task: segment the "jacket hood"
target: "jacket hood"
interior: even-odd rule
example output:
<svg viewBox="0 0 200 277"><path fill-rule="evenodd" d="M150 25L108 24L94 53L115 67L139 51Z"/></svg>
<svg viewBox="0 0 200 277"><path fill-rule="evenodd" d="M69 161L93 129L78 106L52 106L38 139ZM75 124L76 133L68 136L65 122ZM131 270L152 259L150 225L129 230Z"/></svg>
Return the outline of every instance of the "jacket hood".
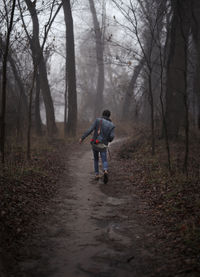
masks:
<svg viewBox="0 0 200 277"><path fill-rule="evenodd" d="M102 118L111 122L112 122L110 118L105 116L102 117Z"/></svg>

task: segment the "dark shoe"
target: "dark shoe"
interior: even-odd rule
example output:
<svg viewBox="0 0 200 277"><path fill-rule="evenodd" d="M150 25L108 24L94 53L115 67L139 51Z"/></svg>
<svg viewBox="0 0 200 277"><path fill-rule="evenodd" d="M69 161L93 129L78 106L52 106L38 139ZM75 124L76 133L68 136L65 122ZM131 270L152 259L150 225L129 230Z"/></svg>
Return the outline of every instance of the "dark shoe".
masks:
<svg viewBox="0 0 200 277"><path fill-rule="evenodd" d="M108 181L108 172L104 172L103 181L105 185Z"/></svg>

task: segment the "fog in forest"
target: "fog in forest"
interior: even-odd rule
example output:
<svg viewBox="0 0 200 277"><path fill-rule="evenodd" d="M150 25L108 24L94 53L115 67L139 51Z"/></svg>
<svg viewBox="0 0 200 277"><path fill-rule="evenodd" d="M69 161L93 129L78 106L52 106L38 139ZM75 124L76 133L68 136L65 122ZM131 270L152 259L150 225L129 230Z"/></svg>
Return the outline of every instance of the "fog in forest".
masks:
<svg viewBox="0 0 200 277"><path fill-rule="evenodd" d="M183 5L177 8L167 1L80 1L70 2L70 7L65 7L61 1L16 1L12 25L11 22L12 2L8 1L1 2L1 62L5 54L4 51L8 45L6 68L7 72L6 95L6 116L10 130L17 128L19 132L23 124L28 125L27 113L31 95L32 123L38 130L43 122L53 132L54 120L70 125L76 125L77 120L92 121L95 117L100 115L103 109L108 108L112 111L112 116L118 120L131 120L135 122L141 122L154 129L158 127L162 129L165 121L172 136L176 136L180 127L190 120L194 126L199 124L199 97L198 82L196 77L198 69L198 21L192 15L194 7L190 7L191 14L186 13L187 7ZM1 68L1 83L4 83L3 70L3 62ZM175 11L179 17L175 19ZM177 65L175 69L173 62Z"/></svg>
<svg viewBox="0 0 200 277"><path fill-rule="evenodd" d="M78 276L141 276L200 276L200 85L200 0L0 0L0 244L0 276L36 276L77 276L67 272L79 272Z"/></svg>
<svg viewBox="0 0 200 277"><path fill-rule="evenodd" d="M81 1L33 1L29 0L23 1L1 1L1 25L0 29L1 49L1 143L3 152L6 137L15 133L19 136L24 137L25 129L27 134L27 144L30 145L30 139L32 132L39 135L47 133L50 137L57 133L56 122L63 122L64 133L70 136L76 135L78 123L89 123L102 114L103 109L110 109L114 120L144 127L151 133L152 153L154 153L156 137L165 138L169 157L169 139L177 138L181 131L185 133L186 149L185 164L187 160L190 128L199 129L200 124L199 65L199 40L198 1L187 2L175 0L167 1L154 0L122 1L118 0L102 1L85 0Z"/></svg>
<svg viewBox="0 0 200 277"><path fill-rule="evenodd" d="M76 58L76 71L78 106L78 114L80 119L92 121L94 118L94 106L97 87L97 80L98 74L94 32L94 28L89 3L88 1L79 1L79 3L75 1L72 8L74 23L75 48ZM123 34L114 19L117 16L122 19L118 10L111 2L106 4L106 1L100 1L97 4L97 15L100 25L104 24L103 28L100 26L104 33L104 48L103 59L105 70L105 85L103 93L104 97L104 103L103 108L110 108L116 115L120 113L120 106L117 110L117 107L121 105L122 96L114 94L119 94L123 95L123 91L128 80L125 80L124 87L120 88L121 84L116 82L119 74L113 73L122 71L123 66L117 59L118 55L118 51L121 51L120 46L120 42L123 38ZM64 112L65 71L65 41L62 40L65 38L65 29L64 16L61 10L56 21L53 25L55 29L55 37L54 46L56 49L49 62L50 64L50 72L49 76L55 96L55 109L56 119L63 122ZM125 72L129 75L131 67L128 64L127 60L123 60L126 64ZM110 42L111 37L116 40L114 43ZM113 93L117 89L119 93ZM113 100L113 94L117 99ZM115 80L115 84L113 84L113 80Z"/></svg>

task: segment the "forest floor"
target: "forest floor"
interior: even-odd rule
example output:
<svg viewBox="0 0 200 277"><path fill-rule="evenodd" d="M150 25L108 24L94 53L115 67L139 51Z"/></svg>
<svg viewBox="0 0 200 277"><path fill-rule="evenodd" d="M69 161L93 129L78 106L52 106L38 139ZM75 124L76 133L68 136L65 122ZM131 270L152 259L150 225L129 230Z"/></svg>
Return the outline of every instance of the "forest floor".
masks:
<svg viewBox="0 0 200 277"><path fill-rule="evenodd" d="M195 277L200 275L200 159L199 155L200 145L198 140L193 136L194 143L191 143L188 178L181 171L184 151L184 143L172 144L172 161L173 171L171 176L167 169L166 156L163 145L163 141L156 141L156 155L152 157L149 145L144 135L134 135L134 140L119 140L112 144L110 148L111 155L109 177L109 182L105 185L102 180L94 181L92 153L87 143L83 145L67 144L60 140L55 140L44 146L38 151L33 149L31 161L25 163L21 151L15 150L15 163L9 164L0 175L0 204L1 208L0 221L1 242L0 253L0 277L85 277L89 276L98 277L103 277L184 276Z"/></svg>

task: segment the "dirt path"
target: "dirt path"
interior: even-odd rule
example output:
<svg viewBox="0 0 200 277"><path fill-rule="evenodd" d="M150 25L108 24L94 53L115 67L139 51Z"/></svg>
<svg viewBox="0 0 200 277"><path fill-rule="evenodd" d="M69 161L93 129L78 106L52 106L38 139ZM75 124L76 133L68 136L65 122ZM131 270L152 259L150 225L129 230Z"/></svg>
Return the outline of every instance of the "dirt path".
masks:
<svg viewBox="0 0 200 277"><path fill-rule="evenodd" d="M154 272L158 262L152 249L153 242L152 237L152 231L150 227L145 225L142 218L137 215L134 211L145 208L145 204L140 201L136 195L124 196L120 198L111 197L103 193L105 186L101 180L97 181L93 181L93 163L91 151L87 146L84 145L79 148L72 151L67 164L68 169L64 174L62 180L60 180L60 191L54 198L50 213L52 216L47 220L45 216L41 226L43 231L40 235L36 235L27 253L24 253L24 261L20 265L21 271L21 276L28 277L74 277L78 276L85 277L122 277L155 276L151 274ZM131 208L133 212L132 215L127 215L122 211Z"/></svg>

